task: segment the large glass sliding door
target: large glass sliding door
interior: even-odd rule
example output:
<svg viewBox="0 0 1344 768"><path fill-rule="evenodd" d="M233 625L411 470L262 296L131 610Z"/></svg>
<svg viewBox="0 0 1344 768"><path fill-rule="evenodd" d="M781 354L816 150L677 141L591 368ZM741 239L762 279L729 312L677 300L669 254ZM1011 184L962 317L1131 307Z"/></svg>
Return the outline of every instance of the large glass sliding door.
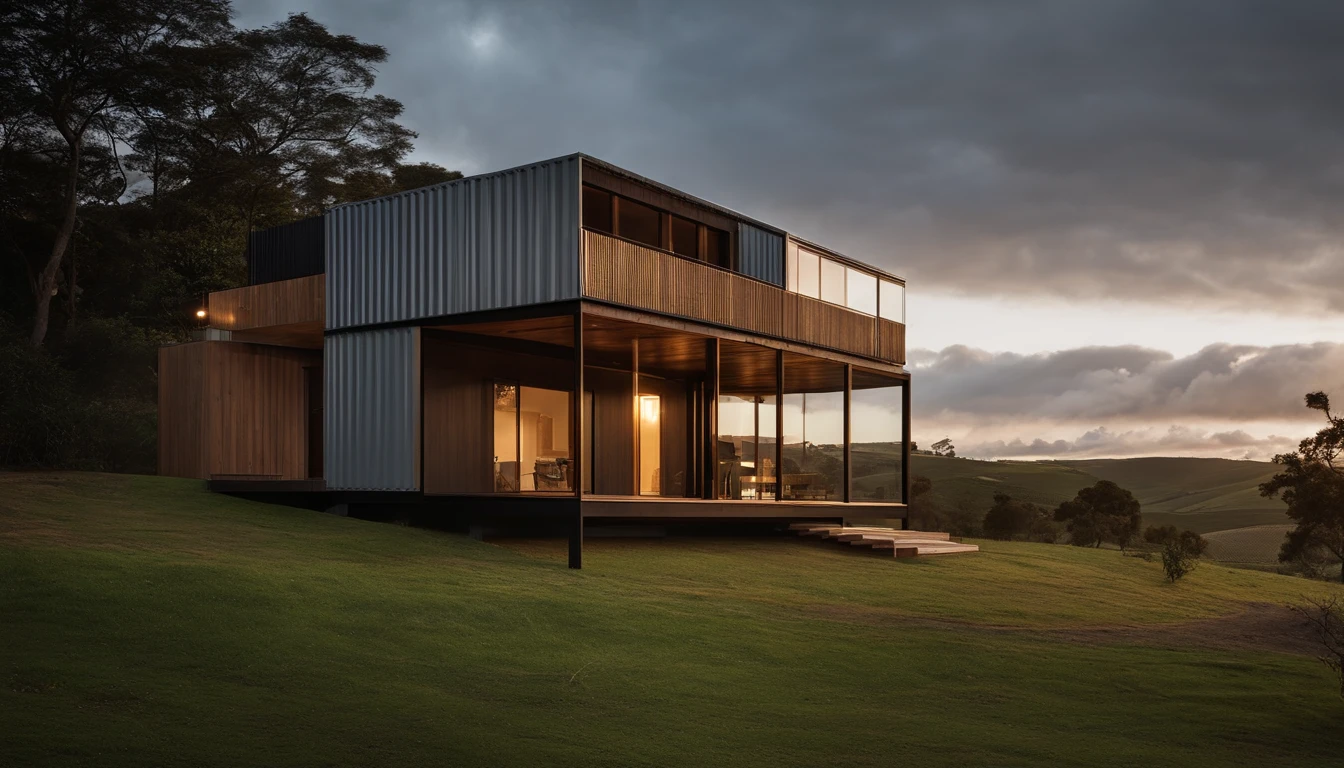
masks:
<svg viewBox="0 0 1344 768"><path fill-rule="evenodd" d="M904 418L904 381L892 375L855 367L853 371L850 416L851 462L851 501L879 501L904 502L905 431Z"/></svg>
<svg viewBox="0 0 1344 768"><path fill-rule="evenodd" d="M494 488L495 492L536 491L554 491L567 492L572 490L570 471L570 392L526 386L514 382L495 381L493 385L493 448Z"/></svg>
<svg viewBox="0 0 1344 768"><path fill-rule="evenodd" d="M845 368L843 364L786 352L784 360L782 499L794 500L843 501L845 472L844 445Z"/></svg>
<svg viewBox="0 0 1344 768"><path fill-rule="evenodd" d="M725 340L720 343L719 376L719 396L717 406L718 435L716 449L716 498L742 500L774 500L777 495L776 447L777 437L777 351L762 346Z"/></svg>

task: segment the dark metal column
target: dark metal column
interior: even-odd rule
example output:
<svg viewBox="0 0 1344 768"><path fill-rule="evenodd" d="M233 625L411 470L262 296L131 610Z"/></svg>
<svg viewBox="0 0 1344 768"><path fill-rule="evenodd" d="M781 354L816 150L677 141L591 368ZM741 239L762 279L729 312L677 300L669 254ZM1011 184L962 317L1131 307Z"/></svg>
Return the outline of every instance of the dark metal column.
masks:
<svg viewBox="0 0 1344 768"><path fill-rule="evenodd" d="M784 351L776 349L776 377L775 470L776 481L775 500L779 502L783 497L783 425L784 421L783 412L784 380Z"/></svg>
<svg viewBox="0 0 1344 768"><path fill-rule="evenodd" d="M704 415L704 437L703 460L704 490L703 499L717 499L717 467L718 463L717 450L717 406L719 394L719 339L710 337L706 342L706 369Z"/></svg>
<svg viewBox="0 0 1344 768"><path fill-rule="evenodd" d="M583 485L586 451L583 436L584 414L583 410L585 386L584 380L583 329L582 307L575 311L573 318L574 370L574 392L571 402L570 444L573 448L570 460L570 475L575 497L573 518L570 525L568 566L576 570L582 567L583 521Z"/></svg>
<svg viewBox="0 0 1344 768"><path fill-rule="evenodd" d="M906 504L906 513L902 523L902 528L906 529L910 527L909 513L910 493L910 449L911 427L910 423L911 399L910 381L907 377L902 386L902 458L901 477L902 503Z"/></svg>

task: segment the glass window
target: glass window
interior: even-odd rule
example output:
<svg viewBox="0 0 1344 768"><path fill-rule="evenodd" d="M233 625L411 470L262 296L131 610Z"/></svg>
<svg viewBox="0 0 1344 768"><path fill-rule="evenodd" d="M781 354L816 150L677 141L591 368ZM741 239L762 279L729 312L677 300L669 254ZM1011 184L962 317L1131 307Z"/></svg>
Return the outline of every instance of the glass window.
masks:
<svg viewBox="0 0 1344 768"><path fill-rule="evenodd" d="M794 292L798 292L798 249L790 242L786 247L786 289Z"/></svg>
<svg viewBox="0 0 1344 768"><path fill-rule="evenodd" d="M518 441L518 387L516 383L495 382L493 390L493 452L494 492L511 492L519 490Z"/></svg>
<svg viewBox="0 0 1344 768"><path fill-rule="evenodd" d="M822 257L820 267L820 299L840 305L845 305L845 295L846 269L842 264Z"/></svg>
<svg viewBox="0 0 1344 768"><path fill-rule="evenodd" d="M776 354L774 350L749 344L724 340L720 342L720 394L717 406L717 497L722 499L773 500L776 496L777 481L776 464Z"/></svg>
<svg viewBox="0 0 1344 768"><path fill-rule="evenodd" d="M519 461L520 475L519 489L525 491L567 491L572 489L569 460L569 422L571 405L569 392L523 386L520 390L518 405Z"/></svg>
<svg viewBox="0 0 1344 768"><path fill-rule="evenodd" d="M697 223L681 217L673 215L671 219L671 250L679 255L691 258L698 258L699 234L699 227Z"/></svg>
<svg viewBox="0 0 1344 768"><path fill-rule="evenodd" d="M661 213L655 209L627 198L620 198L617 202L618 218L616 234L621 237L654 247L661 247Z"/></svg>
<svg viewBox="0 0 1344 768"><path fill-rule="evenodd" d="M878 310L878 282L876 277L853 268L846 267L846 305L851 309L871 315L876 315Z"/></svg>
<svg viewBox="0 0 1344 768"><path fill-rule="evenodd" d="M725 268L731 268L730 249L728 238L728 233L705 225L705 248L704 261L711 264Z"/></svg>
<svg viewBox="0 0 1344 768"><path fill-rule="evenodd" d="M844 465L844 365L796 354L785 353L782 453L783 457L780 476L782 499L843 501Z"/></svg>
<svg viewBox="0 0 1344 768"><path fill-rule="evenodd" d="M584 186L582 191L583 221L583 226L595 230L608 233L612 233L612 202L610 193L594 187Z"/></svg>
<svg viewBox="0 0 1344 768"><path fill-rule="evenodd" d="M903 501L902 467L904 434L903 427L903 381L879 372L855 368L853 374L850 417L852 476L851 501Z"/></svg>
<svg viewBox="0 0 1344 768"><path fill-rule="evenodd" d="M883 279L880 283L880 316L884 319L901 323L905 323L905 290L903 285Z"/></svg>
<svg viewBox="0 0 1344 768"><path fill-rule="evenodd" d="M820 298L820 265L821 257L813 252L800 248L797 251L797 266L798 274L796 286L796 291L801 294L815 298Z"/></svg>
<svg viewBox="0 0 1344 768"><path fill-rule="evenodd" d="M662 408L661 399L659 395L640 394L638 399L639 437L639 491L641 495L661 495L663 484L661 460L662 420Z"/></svg>

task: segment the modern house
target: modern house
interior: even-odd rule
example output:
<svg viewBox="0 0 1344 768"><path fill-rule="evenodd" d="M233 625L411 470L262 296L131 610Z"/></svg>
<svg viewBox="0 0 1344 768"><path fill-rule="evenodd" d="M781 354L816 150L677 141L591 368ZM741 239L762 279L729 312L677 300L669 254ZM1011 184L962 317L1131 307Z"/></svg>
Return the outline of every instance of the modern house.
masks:
<svg viewBox="0 0 1344 768"><path fill-rule="evenodd" d="M204 479L218 492L322 493L331 504L407 502L451 509L500 528L515 520L560 520L570 533L570 566L580 566L584 521L840 521L858 518L906 519L910 392L905 363L904 281L764 223L587 156L574 155L333 208L324 215L251 235L248 286L209 295L201 340L160 350L160 474Z"/></svg>

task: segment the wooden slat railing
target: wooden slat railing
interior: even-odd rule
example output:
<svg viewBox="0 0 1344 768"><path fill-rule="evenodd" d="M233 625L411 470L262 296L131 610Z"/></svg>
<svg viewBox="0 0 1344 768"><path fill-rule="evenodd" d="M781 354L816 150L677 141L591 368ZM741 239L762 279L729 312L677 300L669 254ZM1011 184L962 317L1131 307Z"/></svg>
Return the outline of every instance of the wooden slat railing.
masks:
<svg viewBox="0 0 1344 768"><path fill-rule="evenodd" d="M696 320L900 364L904 364L905 352L904 325L880 319L652 248L598 232L584 230L584 296L644 310Z"/></svg>
<svg viewBox="0 0 1344 768"><path fill-rule="evenodd" d="M325 275L320 274L310 276L255 285L211 293L209 297L208 322L211 327L235 331L314 322L324 322Z"/></svg>

